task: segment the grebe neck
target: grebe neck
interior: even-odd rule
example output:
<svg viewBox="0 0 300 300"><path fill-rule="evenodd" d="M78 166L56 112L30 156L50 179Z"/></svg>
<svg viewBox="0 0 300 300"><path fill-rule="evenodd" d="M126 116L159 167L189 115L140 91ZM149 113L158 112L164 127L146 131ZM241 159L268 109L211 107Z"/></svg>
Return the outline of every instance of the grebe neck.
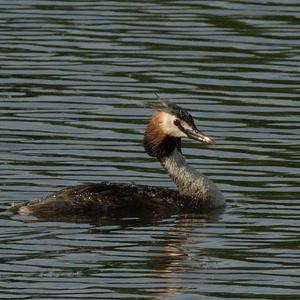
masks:
<svg viewBox="0 0 300 300"><path fill-rule="evenodd" d="M170 155L159 158L159 160L164 169L167 171L170 177L176 185L181 195L191 197L195 206L218 207L224 206L225 202L221 193L213 182L204 175L200 173L195 169L188 164L182 154L175 148L173 152Z"/></svg>

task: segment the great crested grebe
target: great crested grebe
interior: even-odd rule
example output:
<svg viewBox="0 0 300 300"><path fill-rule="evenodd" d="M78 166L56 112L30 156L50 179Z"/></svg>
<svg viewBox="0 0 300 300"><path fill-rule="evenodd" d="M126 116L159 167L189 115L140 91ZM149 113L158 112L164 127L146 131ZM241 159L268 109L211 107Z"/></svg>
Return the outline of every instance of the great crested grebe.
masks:
<svg viewBox="0 0 300 300"><path fill-rule="evenodd" d="M9 210L22 215L51 216L80 214L107 215L113 215L121 213L154 213L177 212L184 210L198 210L225 206L224 198L215 184L205 176L187 164L181 152L181 138L187 137L208 145L213 144L213 140L202 133L195 126L193 118L186 110L167 100L162 100L156 103L148 103L154 112L146 128L143 141L145 150L147 154L158 159L178 188L178 191L164 188L133 184L120 184L104 182L93 184L85 184L73 187L69 187L53 193L42 199L13 206Z"/></svg>

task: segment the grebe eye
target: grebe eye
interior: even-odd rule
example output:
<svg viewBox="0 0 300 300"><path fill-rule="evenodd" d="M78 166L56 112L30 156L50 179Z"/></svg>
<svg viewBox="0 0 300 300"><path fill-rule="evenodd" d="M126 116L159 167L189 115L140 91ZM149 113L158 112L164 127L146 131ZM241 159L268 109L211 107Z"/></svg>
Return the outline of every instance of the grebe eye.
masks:
<svg viewBox="0 0 300 300"><path fill-rule="evenodd" d="M180 121L177 119L176 118L173 122L174 125L178 127L180 125Z"/></svg>

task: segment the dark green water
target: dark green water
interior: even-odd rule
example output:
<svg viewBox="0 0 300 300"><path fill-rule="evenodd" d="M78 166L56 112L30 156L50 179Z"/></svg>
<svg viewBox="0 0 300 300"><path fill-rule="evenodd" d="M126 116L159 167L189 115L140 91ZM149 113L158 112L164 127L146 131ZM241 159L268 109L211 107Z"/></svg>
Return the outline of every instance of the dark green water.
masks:
<svg viewBox="0 0 300 300"><path fill-rule="evenodd" d="M0 299L300 299L300 189L299 185L300 89L300 4L298 0L276 1L86 1L0 0L0 209ZM218 144L208 148L193 142L186 142L183 147L188 161L215 181L226 196L227 208L223 213L176 215L157 220L123 219L106 222L52 222L10 215L4 211L10 204L38 198L61 187L96 181L132 182L169 187L173 185L158 163L144 153L141 141L144 128L150 113L143 105L144 101L155 99L156 92L188 109L192 113L199 128L215 139Z"/></svg>

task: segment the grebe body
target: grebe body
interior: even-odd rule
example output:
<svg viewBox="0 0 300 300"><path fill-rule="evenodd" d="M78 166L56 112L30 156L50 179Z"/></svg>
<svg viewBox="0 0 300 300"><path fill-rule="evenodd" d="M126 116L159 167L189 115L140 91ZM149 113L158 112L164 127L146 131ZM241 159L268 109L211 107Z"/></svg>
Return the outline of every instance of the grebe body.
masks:
<svg viewBox="0 0 300 300"><path fill-rule="evenodd" d="M186 163L181 150L181 139L187 137L201 142L205 144L213 144L213 140L202 133L196 128L193 118L186 110L167 100L163 100L158 103L150 103L149 106L155 110L145 130L144 139L144 147L147 154L158 159L178 188L178 191L164 188L133 184L119 184L106 182L91 184L85 184L73 187L69 187L53 193L46 197L38 200L12 206L10 210L21 215L34 215L43 217L65 215L112 215L136 213L157 213L178 212L184 210L198 211L202 209L210 209L225 206L224 198L215 184L208 178Z"/></svg>

